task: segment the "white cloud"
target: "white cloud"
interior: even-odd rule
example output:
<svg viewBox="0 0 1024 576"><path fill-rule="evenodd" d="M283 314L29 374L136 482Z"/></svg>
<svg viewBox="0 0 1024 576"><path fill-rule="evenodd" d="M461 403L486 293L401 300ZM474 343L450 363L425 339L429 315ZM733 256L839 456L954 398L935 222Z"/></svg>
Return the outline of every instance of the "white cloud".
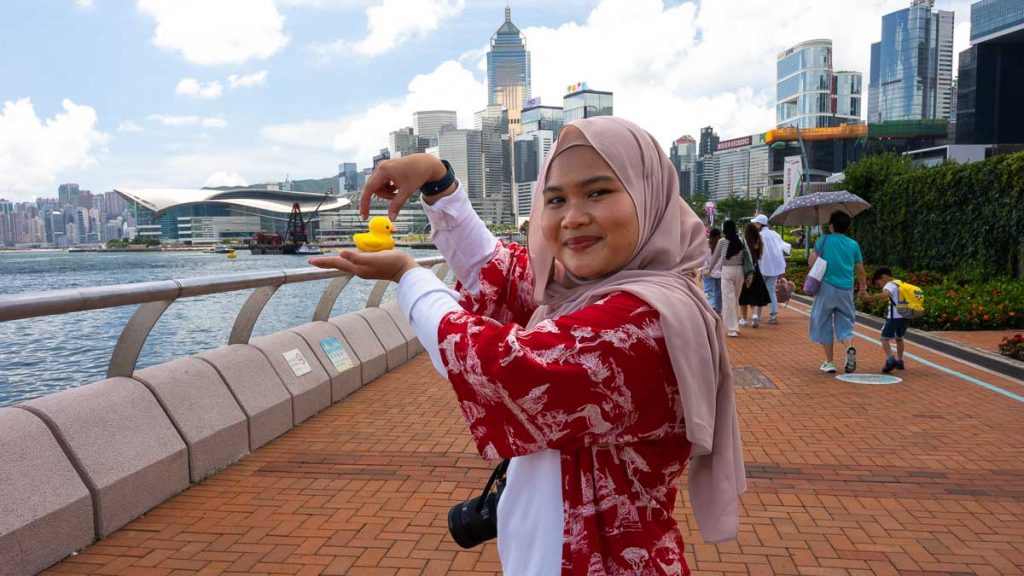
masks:
<svg viewBox="0 0 1024 576"><path fill-rule="evenodd" d="M202 187L237 186L244 186L248 183L244 176L235 171L218 171L209 175L203 183Z"/></svg>
<svg viewBox="0 0 1024 576"><path fill-rule="evenodd" d="M251 87L265 84L268 74L267 70L264 70L245 75L241 75L233 74L229 76L227 80L231 88L247 87Z"/></svg>
<svg viewBox="0 0 1024 576"><path fill-rule="evenodd" d="M52 118L42 119L38 117L29 98L23 98L16 101L5 101L0 119L0 193L9 199L24 198L51 192L59 174L65 170L87 167L97 162L95 154L102 151L110 136L96 129L97 117L95 110L88 105L78 105L67 99L62 101L63 112L58 113Z"/></svg>
<svg viewBox="0 0 1024 576"><path fill-rule="evenodd" d="M832 38L834 68L861 71L865 79L865 107L871 43L880 39L882 15L908 6L906 0L862 0L855 11L843 9L834 3L815 0L793 0L784 10L760 0L686 2L673 6L659 0L602 0L581 23L570 22L556 28L532 27L523 29L532 58L532 92L548 104L559 104L567 84L586 80L592 88L615 92L615 114L636 121L665 143L685 133L695 134L703 126L712 125L722 138L733 138L774 128L775 64L778 53L806 39ZM955 9L960 21L967 20L969 0L938 0L936 9ZM958 40L964 31L957 27Z"/></svg>
<svg viewBox="0 0 1024 576"><path fill-rule="evenodd" d="M94 4L94 0L75 0L75 4L80 7L83 8L91 8Z"/></svg>
<svg viewBox="0 0 1024 576"><path fill-rule="evenodd" d="M223 91L223 85L218 81L214 81L204 84L194 78L185 77L177 84L175 94L208 99L216 98L222 95Z"/></svg>
<svg viewBox="0 0 1024 576"><path fill-rule="evenodd" d="M163 114L153 114L148 117L149 119L167 127L198 126L205 128L225 128L228 124L223 118L217 117L183 116Z"/></svg>
<svg viewBox="0 0 1024 576"><path fill-rule="evenodd" d="M144 131L142 127L132 121L122 121L118 124L117 131L119 133L135 133Z"/></svg>
<svg viewBox="0 0 1024 576"><path fill-rule="evenodd" d="M347 9L363 7L371 3L373 0L279 0L280 4L287 7L301 7L325 9Z"/></svg>
<svg viewBox="0 0 1024 576"><path fill-rule="evenodd" d="M278 11L273 0L219 0L212 2L205 0L138 0L138 8L157 22L153 43L160 48L180 53L187 61L203 65L243 63L251 59L266 59L284 48L290 39L283 32L284 18Z"/></svg>
<svg viewBox="0 0 1024 576"><path fill-rule="evenodd" d="M414 37L422 37L436 29L442 21L459 15L464 8L465 0L382 0L380 4L368 7L366 11L368 32L365 38L356 42L337 40L333 42L311 45L310 50L327 60L333 56L354 52L366 56L376 56L395 49Z"/></svg>
<svg viewBox="0 0 1024 576"><path fill-rule="evenodd" d="M712 125L724 140L774 128L775 66L777 54L795 44L811 38L833 38L835 69L860 70L868 81L871 42L880 39L882 15L908 6L906 0L864 0L856 10L843 10L833 3L814 0L794 0L784 11L758 0L669 4L660 0L602 0L580 22L569 22L558 27L531 27L523 29L532 58L532 90L547 104L559 105L567 84L586 80L592 88L615 92L615 115L628 118L647 128L665 145L684 133L696 134L702 126ZM359 115L336 119L267 126L261 131L265 140L287 146L324 148L330 140L345 159L367 164L371 156L387 144L387 132L410 123L412 112L419 109L458 109L464 123L487 102L481 74L486 47L481 46L413 80L405 97L384 101ZM969 0L938 0L936 8L957 11L957 43L964 43ZM340 40L333 50L354 49Z"/></svg>
<svg viewBox="0 0 1024 576"><path fill-rule="evenodd" d="M334 120L272 125L263 128L260 133L266 141L283 146L297 146L336 151L338 158L347 161L357 160L363 166L382 148L387 147L389 132L411 125L413 112L418 110L449 109L457 111L461 126L471 125L473 112L485 106L487 99L485 85L456 61L446 61L429 74L419 75L413 78L404 97L373 106L364 113Z"/></svg>

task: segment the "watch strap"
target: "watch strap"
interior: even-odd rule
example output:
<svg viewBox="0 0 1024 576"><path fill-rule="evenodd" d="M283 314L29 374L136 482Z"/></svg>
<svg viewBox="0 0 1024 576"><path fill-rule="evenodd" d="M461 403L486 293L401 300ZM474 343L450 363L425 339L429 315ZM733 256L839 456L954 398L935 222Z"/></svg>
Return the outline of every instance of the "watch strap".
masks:
<svg viewBox="0 0 1024 576"><path fill-rule="evenodd" d="M450 163L446 160L442 160L443 165L446 167L447 171L444 177L439 180L425 183L421 186L420 191L423 196L433 196L441 193L448 189L456 179L454 171Z"/></svg>

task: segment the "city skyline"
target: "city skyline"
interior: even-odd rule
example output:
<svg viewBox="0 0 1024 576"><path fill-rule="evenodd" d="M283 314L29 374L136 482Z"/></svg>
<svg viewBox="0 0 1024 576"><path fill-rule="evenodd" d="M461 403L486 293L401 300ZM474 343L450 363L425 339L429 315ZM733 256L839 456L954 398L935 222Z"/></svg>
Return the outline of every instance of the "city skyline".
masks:
<svg viewBox="0 0 1024 576"><path fill-rule="evenodd" d="M116 187L230 185L328 176L344 161L367 166L372 155L387 146L390 132L411 124L414 110L457 109L459 128L472 127L473 114L487 104L485 54L491 35L502 20L506 2L414 1L402 3L403 18L396 17L396 3L347 0L288 0L217 4L216 9L204 9L202 3L143 0L126 6L98 0L68 0L65 5L17 5L0 29L9 44L32 56L0 61L0 73L8 80L0 90L0 196L14 202L55 195L58 184L71 181L99 193ZM711 124L724 140L772 128L775 111L775 54L808 38L831 38L835 47L835 69L869 70L870 44L878 41L881 16L909 5L907 0L871 0L855 13L813 2L783 12L751 1L747 10L712 3L607 0L569 3L511 2L513 16L532 55L532 94L547 105L559 105L566 85L581 81L616 94L615 113L651 130L667 150L675 138ZM956 53L968 45L968 0L938 0L936 8L956 11Z"/></svg>

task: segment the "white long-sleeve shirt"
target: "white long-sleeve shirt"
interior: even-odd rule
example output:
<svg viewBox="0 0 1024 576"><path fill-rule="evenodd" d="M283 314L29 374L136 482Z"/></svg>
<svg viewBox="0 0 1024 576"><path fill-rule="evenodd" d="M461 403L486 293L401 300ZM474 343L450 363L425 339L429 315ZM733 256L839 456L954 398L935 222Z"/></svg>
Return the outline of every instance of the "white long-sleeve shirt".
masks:
<svg viewBox="0 0 1024 576"><path fill-rule="evenodd" d="M557 576L561 574L563 528L563 501L561 489L561 464L559 451L544 450L530 455L512 458L507 474L507 484L498 505L498 549L504 575ZM475 212L461 184L456 192L429 205L421 203L433 229L432 235L437 248L445 257L453 273L467 291L475 294L480 288L480 271L493 257L498 241ZM458 295L427 269L419 268L407 272L400 280L397 293L399 305L438 372L447 378L447 370L442 359L438 339L439 325L448 313L461 309Z"/></svg>
<svg viewBox="0 0 1024 576"><path fill-rule="evenodd" d="M763 227L760 232L760 236L763 244L763 250L759 262L761 274L765 276L778 276L784 274L786 269L785 258L783 248L783 241L780 235L776 232L767 227Z"/></svg>

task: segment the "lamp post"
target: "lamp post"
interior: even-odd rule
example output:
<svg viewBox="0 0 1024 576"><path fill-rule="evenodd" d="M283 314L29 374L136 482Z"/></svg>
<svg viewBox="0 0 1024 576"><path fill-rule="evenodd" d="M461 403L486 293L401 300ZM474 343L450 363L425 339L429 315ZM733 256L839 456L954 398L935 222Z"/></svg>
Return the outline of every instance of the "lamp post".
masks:
<svg viewBox="0 0 1024 576"><path fill-rule="evenodd" d="M800 153L802 171L801 178L801 185L799 190L797 196L808 194L810 182L809 164L803 139L798 123L794 121L790 126L795 129L797 140L797 146L799 147ZM805 226L805 231L804 238L805 260L809 262L809 253L810 233L809 226ZM791 143L776 142L772 144L772 149L779 149L789 147Z"/></svg>

